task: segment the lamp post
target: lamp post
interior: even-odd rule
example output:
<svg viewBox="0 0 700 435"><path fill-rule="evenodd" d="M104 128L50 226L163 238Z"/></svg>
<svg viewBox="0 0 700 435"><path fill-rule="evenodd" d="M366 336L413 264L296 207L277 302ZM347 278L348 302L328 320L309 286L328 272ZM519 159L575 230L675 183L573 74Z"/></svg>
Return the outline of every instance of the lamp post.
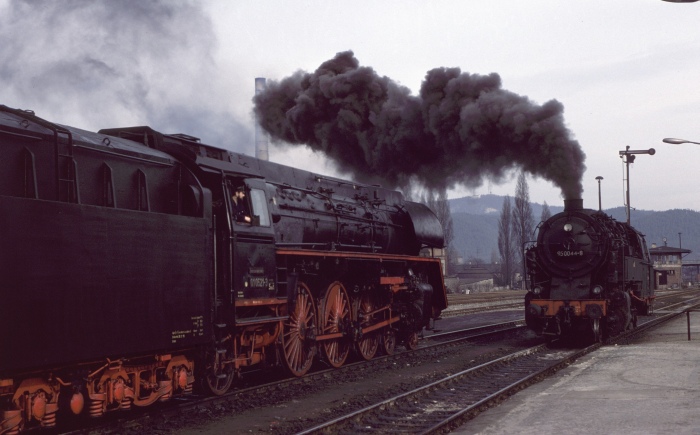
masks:
<svg viewBox="0 0 700 435"><path fill-rule="evenodd" d="M619 151L620 158L624 157L624 161L626 165L626 200L627 222L628 226L631 220L630 211L630 196L629 173L629 164L634 162L637 154L644 154L655 155L655 149L651 148L647 150L630 150L628 145L625 150Z"/></svg>
<svg viewBox="0 0 700 435"><path fill-rule="evenodd" d="M597 176L596 179L598 182L598 191L599 207L599 211L602 211L602 207L601 190L601 180L605 179L601 176Z"/></svg>

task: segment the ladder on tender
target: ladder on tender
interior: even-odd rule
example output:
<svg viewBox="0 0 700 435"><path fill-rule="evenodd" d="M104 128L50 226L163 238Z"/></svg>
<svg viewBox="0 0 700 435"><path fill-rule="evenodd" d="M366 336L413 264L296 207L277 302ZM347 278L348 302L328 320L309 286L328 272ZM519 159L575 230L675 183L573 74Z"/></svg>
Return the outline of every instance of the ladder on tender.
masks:
<svg viewBox="0 0 700 435"><path fill-rule="evenodd" d="M73 140L71 132L60 127L54 128L54 138L56 153L56 200L63 202L80 203L78 184L77 163L74 158L73 153Z"/></svg>

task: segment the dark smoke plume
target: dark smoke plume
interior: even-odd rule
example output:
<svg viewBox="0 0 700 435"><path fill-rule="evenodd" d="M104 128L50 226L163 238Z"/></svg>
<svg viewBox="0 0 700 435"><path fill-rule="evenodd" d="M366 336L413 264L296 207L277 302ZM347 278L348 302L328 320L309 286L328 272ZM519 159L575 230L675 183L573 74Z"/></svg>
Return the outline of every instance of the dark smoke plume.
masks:
<svg viewBox="0 0 700 435"><path fill-rule="evenodd" d="M495 73L486 76L464 73L458 68L437 68L428 72L417 97L387 77L380 77L371 67L361 67L353 52L347 51L324 63L313 73L299 72L278 82L269 81L267 89L254 98L256 114L263 127L275 139L294 144L304 144L331 157L344 170L367 182L382 181L385 186L406 188L416 181L429 189L440 191L455 185L479 186L485 176L498 181L516 167L551 181L560 187L564 198L580 198L583 190L581 185L585 155L564 124L562 104L554 100L541 105L501 88L501 78Z"/></svg>

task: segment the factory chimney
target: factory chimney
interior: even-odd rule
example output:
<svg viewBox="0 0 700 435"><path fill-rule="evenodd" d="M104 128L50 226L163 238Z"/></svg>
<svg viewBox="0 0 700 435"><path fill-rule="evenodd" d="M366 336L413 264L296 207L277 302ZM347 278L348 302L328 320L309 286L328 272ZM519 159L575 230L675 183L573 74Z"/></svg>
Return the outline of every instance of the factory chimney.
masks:
<svg viewBox="0 0 700 435"><path fill-rule="evenodd" d="M269 161L268 145L269 141L267 133L262 128L258 119L256 119L255 134L255 157L261 160ZM255 79L255 94L257 95L262 92L263 92L266 86L266 79L259 77Z"/></svg>

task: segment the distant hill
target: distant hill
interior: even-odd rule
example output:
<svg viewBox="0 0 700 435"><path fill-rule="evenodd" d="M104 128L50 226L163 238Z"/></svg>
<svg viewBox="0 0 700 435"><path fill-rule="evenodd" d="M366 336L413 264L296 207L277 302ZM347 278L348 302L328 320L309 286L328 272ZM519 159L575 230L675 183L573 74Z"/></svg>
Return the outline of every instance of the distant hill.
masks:
<svg viewBox="0 0 700 435"><path fill-rule="evenodd" d="M453 199L449 200L452 213L485 214L489 214L500 215L503 206L504 196L488 194L489 195L479 195ZM541 215L543 204L531 203L535 217L538 221ZM549 208L553 214L563 211L563 206L555 206L548 204Z"/></svg>
<svg viewBox="0 0 700 435"><path fill-rule="evenodd" d="M465 260L476 258L489 263L494 255L498 259L498 223L505 196L490 194L451 199L450 204L453 221L455 237L453 245ZM649 248L653 244L663 246L666 237L668 246L679 247L679 231L681 235L681 247L694 252L683 258L700 260L700 213L695 211L676 209L665 211L631 210L631 224L645 235ZM620 221L626 221L626 211L624 207L603 210L605 213ZM539 223L543 204L531 203L535 220ZM548 204L552 215L563 211L563 206Z"/></svg>

